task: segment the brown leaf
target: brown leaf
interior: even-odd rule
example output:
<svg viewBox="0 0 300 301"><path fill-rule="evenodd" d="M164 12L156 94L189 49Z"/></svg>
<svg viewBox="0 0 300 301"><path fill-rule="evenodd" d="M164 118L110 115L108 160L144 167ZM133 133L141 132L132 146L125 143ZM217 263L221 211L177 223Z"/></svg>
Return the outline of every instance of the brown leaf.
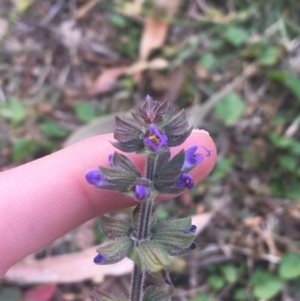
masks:
<svg viewBox="0 0 300 301"><path fill-rule="evenodd" d="M79 20L85 17L89 12L98 2L98 0L90 0L85 4L78 8L75 14L75 19Z"/></svg>
<svg viewBox="0 0 300 301"><path fill-rule="evenodd" d="M142 60L146 60L151 52L153 50L159 48L163 45L167 35L167 33L169 26L168 22L162 19L158 19L151 17L147 17L146 20L140 44L140 59Z"/></svg>
<svg viewBox="0 0 300 301"><path fill-rule="evenodd" d="M36 261L22 262L16 264L8 271L4 277L6 281L22 284L31 284L55 282L56 283L65 283L78 282L93 278L93 279L100 283L106 275L115 276L119 276L132 272L133 263L129 259L125 259L116 264L99 266L93 263L93 259L96 255L96 247L92 247L81 252L51 257Z"/></svg>
<svg viewBox="0 0 300 301"><path fill-rule="evenodd" d="M192 217L192 224L196 225L197 227L196 235L199 235L205 228L209 223L210 222L213 215L212 213L203 213L193 216Z"/></svg>
<svg viewBox="0 0 300 301"><path fill-rule="evenodd" d="M35 301L50 301L52 298L56 290L57 284L55 283L50 283L45 285L39 286L37 286L27 290L24 294L26 300Z"/></svg>
<svg viewBox="0 0 300 301"><path fill-rule="evenodd" d="M119 77L125 72L126 68L127 67L116 67L108 69L107 69L102 72L95 81L92 86L88 89L87 94L89 97L105 93L111 90Z"/></svg>

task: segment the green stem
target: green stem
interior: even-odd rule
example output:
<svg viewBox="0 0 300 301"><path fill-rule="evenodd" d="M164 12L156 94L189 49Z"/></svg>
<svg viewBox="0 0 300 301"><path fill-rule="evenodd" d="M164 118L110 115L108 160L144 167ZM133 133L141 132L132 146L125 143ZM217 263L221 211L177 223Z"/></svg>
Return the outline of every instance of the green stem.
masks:
<svg viewBox="0 0 300 301"><path fill-rule="evenodd" d="M145 274L145 271L142 269L136 264L134 265L134 269L132 277L132 284L131 290L130 301L142 301L143 297L143 290Z"/></svg>
<svg viewBox="0 0 300 301"><path fill-rule="evenodd" d="M145 240L149 238L152 215L153 204L155 196L154 194L151 194L146 200L142 201L140 211L138 223L137 239L136 244L137 242L137 247ZM143 290L144 284L145 272L142 266L141 267L135 263L134 268L132 279L131 288L130 301L142 301L143 297Z"/></svg>

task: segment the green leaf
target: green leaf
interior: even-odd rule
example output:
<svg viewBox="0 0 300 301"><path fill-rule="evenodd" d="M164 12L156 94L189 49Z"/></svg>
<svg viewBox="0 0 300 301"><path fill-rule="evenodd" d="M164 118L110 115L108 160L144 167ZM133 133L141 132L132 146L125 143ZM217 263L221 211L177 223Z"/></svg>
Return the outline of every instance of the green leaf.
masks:
<svg viewBox="0 0 300 301"><path fill-rule="evenodd" d="M224 279L221 277L217 275L212 275L208 278L208 282L213 289L217 291L224 287L225 283Z"/></svg>
<svg viewBox="0 0 300 301"><path fill-rule="evenodd" d="M284 283L276 274L273 274L268 271L261 269L256 269L252 275L250 281L252 285L253 283L254 289L254 296L260 299L269 299L275 296L282 290Z"/></svg>
<svg viewBox="0 0 300 301"><path fill-rule="evenodd" d="M245 43L248 39L249 37L249 33L245 30L243 28L237 27L232 25L232 26L227 27L227 28L225 31L224 35L228 42L235 46L240 46Z"/></svg>
<svg viewBox="0 0 300 301"><path fill-rule="evenodd" d="M202 66L208 70L212 70L217 64L217 60L215 56L212 54L210 53L206 53L208 54L204 54L200 59L199 62Z"/></svg>
<svg viewBox="0 0 300 301"><path fill-rule="evenodd" d="M220 118L225 121L226 124L231 125L235 124L241 116L243 113L245 109L245 105L241 97L237 93L233 92L229 93L225 96L216 104L215 109L215 114Z"/></svg>
<svg viewBox="0 0 300 301"><path fill-rule="evenodd" d="M128 24L127 20L121 15L117 14L111 14L109 17L109 22L113 25L117 27L122 28L126 27Z"/></svg>
<svg viewBox="0 0 300 301"><path fill-rule="evenodd" d="M279 156L278 160L281 166L286 169L290 171L295 171L295 170L297 167L297 159L294 157L290 155L283 155Z"/></svg>
<svg viewBox="0 0 300 301"><path fill-rule="evenodd" d="M286 86L290 89L297 98L299 101L300 99L300 79L297 77L291 76L293 75L288 75L285 80L285 82Z"/></svg>
<svg viewBox="0 0 300 301"><path fill-rule="evenodd" d="M234 163L235 162L235 158L233 157L225 157L223 158L218 160L216 164L216 166L213 171L211 177L214 180L222 180L226 175Z"/></svg>
<svg viewBox="0 0 300 301"><path fill-rule="evenodd" d="M237 280L238 274L238 270L235 266L230 264L226 264L226 265L221 266L221 270L224 277L227 282L232 283Z"/></svg>
<svg viewBox="0 0 300 301"><path fill-rule="evenodd" d="M20 123L25 119L26 115L26 111L25 107L23 103L16 99L10 99L12 100L8 100L3 106L0 106L0 116L9 120L15 125L19 124Z"/></svg>
<svg viewBox="0 0 300 301"><path fill-rule="evenodd" d="M284 186L285 190L284 197L287 197L285 198L290 199L296 201L300 199L300 186L298 182L294 183L292 183Z"/></svg>
<svg viewBox="0 0 300 301"><path fill-rule="evenodd" d="M138 250L142 263L145 267L148 270L152 272L157 272L161 270L170 265L170 260L169 256L163 249L149 241L143 241L138 248Z"/></svg>
<svg viewBox="0 0 300 301"><path fill-rule="evenodd" d="M67 136L68 135L68 131L60 126L56 123L50 120L46 120L48 121L44 121L40 126L41 131L46 135L50 137L57 138L63 138Z"/></svg>
<svg viewBox="0 0 300 301"><path fill-rule="evenodd" d="M280 262L279 267L279 274L281 278L286 279L291 279L298 278L300 275L300 254L295 252L289 252L284 255Z"/></svg>
<svg viewBox="0 0 300 301"><path fill-rule="evenodd" d="M88 122L92 120L97 117L94 106L87 102L79 102L81 103L77 103L74 107L75 114L78 119L82 122Z"/></svg>
<svg viewBox="0 0 300 301"><path fill-rule="evenodd" d="M183 234L191 225L191 221L192 223L191 217L187 217L185 218L175 219L167 220L159 222L152 228L152 232L155 233L164 232L180 232L180 230Z"/></svg>
<svg viewBox="0 0 300 301"><path fill-rule="evenodd" d="M277 133L273 132L269 135L269 138L274 145L275 146L279 148L285 149L290 147L293 143L295 141L291 138L286 136L279 136Z"/></svg>
<svg viewBox="0 0 300 301"><path fill-rule="evenodd" d="M143 299L143 301L170 301L171 299L171 295L173 291L173 287L169 285L162 285L159 287L151 286L146 289Z"/></svg>
<svg viewBox="0 0 300 301"><path fill-rule="evenodd" d="M101 228L105 234L109 239L114 239L129 236L131 231L131 227L130 223L105 216L101 216L100 222Z"/></svg>
<svg viewBox="0 0 300 301"><path fill-rule="evenodd" d="M18 162L29 156L32 156L39 150L39 146L38 145L35 141L23 138L17 138L14 143L12 151L12 158L13 162Z"/></svg>
<svg viewBox="0 0 300 301"><path fill-rule="evenodd" d="M108 241L104 243L99 247L98 246L97 252L103 256L106 257L106 261L100 264L106 265L107 264L117 263L118 262L127 256L132 249L133 247L133 242L130 238L124 237L125 238L120 238L110 241Z"/></svg>
<svg viewBox="0 0 300 301"><path fill-rule="evenodd" d="M271 66L275 64L279 59L281 55L281 49L278 47L269 47L267 48L262 50L259 56L258 61L260 65L265 66Z"/></svg>

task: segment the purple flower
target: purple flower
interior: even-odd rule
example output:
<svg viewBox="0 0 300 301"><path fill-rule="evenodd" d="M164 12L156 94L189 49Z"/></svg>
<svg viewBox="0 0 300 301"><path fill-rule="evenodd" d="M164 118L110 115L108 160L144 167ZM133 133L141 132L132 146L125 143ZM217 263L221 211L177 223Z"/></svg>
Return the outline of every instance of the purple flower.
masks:
<svg viewBox="0 0 300 301"><path fill-rule="evenodd" d="M192 225L184 232L187 234L195 233L197 229L197 226L193 225Z"/></svg>
<svg viewBox="0 0 300 301"><path fill-rule="evenodd" d="M146 188L145 186L137 184L135 187L135 191L134 193L136 198L140 200L142 200L146 198L149 194L150 192L149 188Z"/></svg>
<svg viewBox="0 0 300 301"><path fill-rule="evenodd" d="M152 99L152 97L148 95L147 95L145 99L147 101L153 100Z"/></svg>
<svg viewBox="0 0 300 301"><path fill-rule="evenodd" d="M184 188L192 189L194 185L194 181L192 177L190 175L186 174L181 174L177 181L177 186Z"/></svg>
<svg viewBox="0 0 300 301"><path fill-rule="evenodd" d="M99 255L95 256L94 261L94 263L99 264L103 263L107 260L106 257L102 256L104 255L98 254Z"/></svg>
<svg viewBox="0 0 300 301"><path fill-rule="evenodd" d="M167 141L168 141L168 137L160 132L155 125L152 124L151 123L148 137L144 138L144 144L150 149L154 151L159 151L162 147L166 146L167 147L168 146Z"/></svg>
<svg viewBox="0 0 300 301"><path fill-rule="evenodd" d="M198 150L198 146L197 145L193 145L195 146L192 146L185 151L185 161L183 166L182 169L184 171L188 170L201 163L204 159L204 158L203 154L197 153L195 152Z"/></svg>
<svg viewBox="0 0 300 301"><path fill-rule="evenodd" d="M86 173L85 177L88 183L93 185L100 186L105 182L102 177L100 172L101 171L97 169L95 170L91 170Z"/></svg>

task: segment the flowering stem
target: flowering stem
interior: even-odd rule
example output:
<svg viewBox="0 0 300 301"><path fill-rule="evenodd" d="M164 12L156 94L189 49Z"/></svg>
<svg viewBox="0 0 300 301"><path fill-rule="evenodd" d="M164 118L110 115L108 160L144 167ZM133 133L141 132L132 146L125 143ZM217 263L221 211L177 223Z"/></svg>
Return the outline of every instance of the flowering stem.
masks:
<svg viewBox="0 0 300 301"><path fill-rule="evenodd" d="M142 269L136 264L134 265L134 269L132 277L132 285L131 290L130 301L142 301L143 297L143 289L144 281L145 271Z"/></svg>
<svg viewBox="0 0 300 301"><path fill-rule="evenodd" d="M138 247L141 242L149 238L149 232L152 216L153 200L154 202L155 195L151 194L148 198L142 201L141 205L139 219L138 224L137 243L136 241ZM145 273L144 269L135 263L134 270L132 278L132 282L130 298L131 301L142 301L143 297L143 293L144 279Z"/></svg>

